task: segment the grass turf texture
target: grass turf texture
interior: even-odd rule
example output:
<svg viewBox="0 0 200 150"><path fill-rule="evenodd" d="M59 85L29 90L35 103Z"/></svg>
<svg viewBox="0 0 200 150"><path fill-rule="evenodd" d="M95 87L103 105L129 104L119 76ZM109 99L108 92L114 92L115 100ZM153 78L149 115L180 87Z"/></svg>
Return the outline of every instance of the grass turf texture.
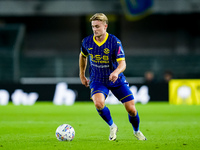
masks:
<svg viewBox="0 0 200 150"><path fill-rule="evenodd" d="M136 104L141 120L140 129L147 138L147 141L138 141L133 135L132 126L128 121L128 117L123 105L107 105L110 109L115 123L118 125L119 131L116 141L108 141L109 133L109 128L105 122L100 117L97 113L93 103L86 102L86 103L77 102L72 106L56 106L48 102L38 102L32 106L15 106L12 104L5 106L0 106L0 150L11 150L15 149L20 150L57 150L80 149L78 150L103 149L149 149L147 150L156 149L166 150L173 149L179 150L188 149L199 149L200 133L200 106L189 106L183 105L179 106L171 105L167 103L151 102L145 105L140 104ZM56 128L64 122L73 126L76 132L74 140L70 142L61 142L56 139L55 134Z"/></svg>

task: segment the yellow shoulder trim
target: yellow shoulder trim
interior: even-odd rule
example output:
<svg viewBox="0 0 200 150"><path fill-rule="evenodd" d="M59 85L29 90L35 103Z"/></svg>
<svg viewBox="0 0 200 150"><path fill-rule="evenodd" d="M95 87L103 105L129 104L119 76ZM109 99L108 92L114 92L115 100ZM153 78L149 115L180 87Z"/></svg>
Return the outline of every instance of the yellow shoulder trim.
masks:
<svg viewBox="0 0 200 150"><path fill-rule="evenodd" d="M117 62L124 60L126 59L124 58L119 58L118 57Z"/></svg>
<svg viewBox="0 0 200 150"><path fill-rule="evenodd" d="M104 40L100 43L96 41L95 36L93 36L93 40L99 47L103 45L107 40L109 35L110 34L106 33L106 36Z"/></svg>
<svg viewBox="0 0 200 150"><path fill-rule="evenodd" d="M81 50L81 54L85 57L89 56L87 55L85 55Z"/></svg>

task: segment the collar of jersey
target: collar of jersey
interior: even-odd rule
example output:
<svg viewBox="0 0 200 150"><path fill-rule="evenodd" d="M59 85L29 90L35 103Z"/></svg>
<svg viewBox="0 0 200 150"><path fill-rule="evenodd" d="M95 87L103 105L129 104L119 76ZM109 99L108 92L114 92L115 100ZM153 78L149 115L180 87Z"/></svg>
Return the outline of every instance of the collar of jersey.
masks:
<svg viewBox="0 0 200 150"><path fill-rule="evenodd" d="M106 36L104 40L100 43L97 41L96 42L95 36L93 36L93 40L99 47L103 45L106 41L108 39L108 35L110 34L106 33Z"/></svg>

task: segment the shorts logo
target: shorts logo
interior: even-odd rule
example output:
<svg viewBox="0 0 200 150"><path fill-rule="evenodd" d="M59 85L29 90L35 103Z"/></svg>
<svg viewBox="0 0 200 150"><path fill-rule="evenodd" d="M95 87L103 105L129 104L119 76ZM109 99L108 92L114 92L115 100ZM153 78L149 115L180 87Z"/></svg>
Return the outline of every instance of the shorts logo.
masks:
<svg viewBox="0 0 200 150"><path fill-rule="evenodd" d="M104 51L105 54L107 54L111 51L107 48L105 48Z"/></svg>
<svg viewBox="0 0 200 150"><path fill-rule="evenodd" d="M91 94L94 90L94 89L93 87L91 90Z"/></svg>

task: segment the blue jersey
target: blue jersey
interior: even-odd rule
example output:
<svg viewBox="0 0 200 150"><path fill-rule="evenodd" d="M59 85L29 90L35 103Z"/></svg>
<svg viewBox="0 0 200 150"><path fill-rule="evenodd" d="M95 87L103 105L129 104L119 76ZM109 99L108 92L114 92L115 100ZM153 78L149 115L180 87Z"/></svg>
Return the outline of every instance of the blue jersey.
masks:
<svg viewBox="0 0 200 150"><path fill-rule="evenodd" d="M90 77L91 81L104 83L108 83L110 82L109 79L110 74L118 67L118 61L125 60L125 56L123 48L120 40L115 36L107 33L106 36L106 38L100 43L96 41L94 35L91 35L83 39L81 47L81 53L86 57L88 57L89 62L90 66L89 69ZM124 77L123 73L121 73L120 72L119 77L120 79L123 75ZM116 84L121 81L116 80L118 81L115 82Z"/></svg>

